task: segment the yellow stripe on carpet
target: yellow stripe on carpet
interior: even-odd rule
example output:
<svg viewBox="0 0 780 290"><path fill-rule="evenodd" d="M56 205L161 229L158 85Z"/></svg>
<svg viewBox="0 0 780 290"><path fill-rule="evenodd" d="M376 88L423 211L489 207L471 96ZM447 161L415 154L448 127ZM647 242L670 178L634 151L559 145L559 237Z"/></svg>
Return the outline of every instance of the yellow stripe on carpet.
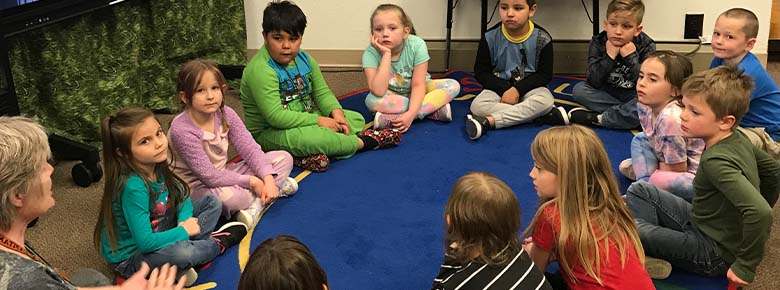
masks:
<svg viewBox="0 0 780 290"><path fill-rule="evenodd" d="M265 212L276 202L272 202L262 210L255 222L255 224L250 227L246 236L242 240L239 245L238 255L238 261L241 273L243 272L250 255L251 255L250 250L252 236L254 231ZM311 174L311 171L307 170L304 170L295 177L296 182L300 183L304 178Z"/></svg>

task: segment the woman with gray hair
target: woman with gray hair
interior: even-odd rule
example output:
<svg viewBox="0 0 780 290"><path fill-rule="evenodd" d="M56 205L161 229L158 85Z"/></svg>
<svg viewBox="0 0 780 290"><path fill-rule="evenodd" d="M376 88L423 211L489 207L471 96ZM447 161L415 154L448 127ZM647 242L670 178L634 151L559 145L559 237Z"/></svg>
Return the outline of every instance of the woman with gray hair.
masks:
<svg viewBox="0 0 780 290"><path fill-rule="evenodd" d="M53 197L51 176L54 168L47 162L51 154L46 133L43 127L33 120L25 117L0 117L0 289L122 289L147 289L152 290L183 289L184 276L175 284L176 268L166 265L159 269L154 269L148 279L149 267L145 265L122 285L93 288L78 288L62 276L31 248L25 242L25 232L30 223L47 212L55 203Z"/></svg>

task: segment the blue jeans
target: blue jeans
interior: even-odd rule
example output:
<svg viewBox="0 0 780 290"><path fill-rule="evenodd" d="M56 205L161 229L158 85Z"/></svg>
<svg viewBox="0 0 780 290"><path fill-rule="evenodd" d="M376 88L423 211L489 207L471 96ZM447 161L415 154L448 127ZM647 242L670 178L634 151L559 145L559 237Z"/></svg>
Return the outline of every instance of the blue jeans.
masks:
<svg viewBox="0 0 780 290"><path fill-rule="evenodd" d="M601 125L606 128L615 129L632 129L640 126L637 110L637 97L636 90L618 89L607 86L601 89L597 89L588 85L586 81L582 81L574 86L572 90L572 96L575 101L589 109L598 112L602 114Z"/></svg>
<svg viewBox="0 0 780 290"><path fill-rule="evenodd" d="M646 255L668 261L674 266L699 275L708 276L720 276L725 275L730 266L716 251L716 242L699 230L696 225L692 223L692 207L690 203L675 195L659 189L651 184L639 181L632 184L627 191L626 198L627 205L634 217Z"/></svg>
<svg viewBox="0 0 780 290"><path fill-rule="evenodd" d="M648 182L660 188L676 195L689 202L692 200L693 192L692 180L696 176L688 172L658 171L660 161L653 146L643 131L633 137L630 148L631 153L632 167L636 176L636 180Z"/></svg>
<svg viewBox="0 0 780 290"><path fill-rule="evenodd" d="M222 209L221 201L215 195L207 195L199 200L193 202L193 216L198 219L198 224L201 229L201 233L187 240L179 241L155 251L147 253L139 253L122 262L112 265L114 272L124 277L129 277L140 269L141 262L145 262L153 269L158 267L162 267L166 263L177 266L180 270L179 275L185 272L182 270L195 266L206 264L220 254L220 248L215 238L210 236L216 225ZM162 220L160 224L172 224L169 229L178 226L176 221Z"/></svg>

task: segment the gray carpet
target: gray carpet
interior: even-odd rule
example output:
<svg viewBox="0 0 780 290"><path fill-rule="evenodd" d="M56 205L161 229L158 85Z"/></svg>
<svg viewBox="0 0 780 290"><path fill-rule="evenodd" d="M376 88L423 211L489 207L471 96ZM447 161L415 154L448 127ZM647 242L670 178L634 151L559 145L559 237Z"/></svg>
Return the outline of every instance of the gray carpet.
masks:
<svg viewBox="0 0 780 290"><path fill-rule="evenodd" d="M92 234L103 189L103 181L99 182L87 188L82 188L75 185L70 178L70 172L73 162L62 162L56 165L53 177L56 205L46 216L42 217L37 226L28 231L27 239L39 253L53 265L64 273L69 274L80 268L94 268L109 275L108 269L92 243ZM748 289L780 289L780 278L772 269L780 269L780 234L777 220L780 210L775 206L774 213L775 219L765 258L758 270L758 277ZM326 81L337 96L365 88L365 80L362 72L348 71L333 71L324 73ZM776 80L780 76L780 55L768 64L768 69ZM234 92L226 98L228 105L242 113L241 105ZM170 122L171 116L160 116L165 126Z"/></svg>

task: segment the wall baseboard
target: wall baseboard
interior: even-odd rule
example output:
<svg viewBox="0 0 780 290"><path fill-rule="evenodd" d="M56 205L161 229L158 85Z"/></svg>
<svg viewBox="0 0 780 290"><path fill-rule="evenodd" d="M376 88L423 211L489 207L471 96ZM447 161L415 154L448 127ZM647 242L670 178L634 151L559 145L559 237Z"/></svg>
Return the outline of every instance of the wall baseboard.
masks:
<svg viewBox="0 0 780 290"><path fill-rule="evenodd" d="M588 41L554 41L554 74L584 75L587 64L588 48ZM326 68L351 69L360 69L363 50L347 49L307 49L306 51L316 59L321 67ZM710 46L690 43L658 43L657 50L670 50L684 54L691 54L691 59L694 65L694 71L700 71L708 68L713 56ZM472 71L478 45L478 41L464 41L451 42L451 52L449 69L456 70ZM429 72L441 72L446 70L446 45L442 40L427 41L431 58L429 62ZM756 55L765 67L767 59L767 53L760 53ZM253 56L257 50L248 50L249 57Z"/></svg>

